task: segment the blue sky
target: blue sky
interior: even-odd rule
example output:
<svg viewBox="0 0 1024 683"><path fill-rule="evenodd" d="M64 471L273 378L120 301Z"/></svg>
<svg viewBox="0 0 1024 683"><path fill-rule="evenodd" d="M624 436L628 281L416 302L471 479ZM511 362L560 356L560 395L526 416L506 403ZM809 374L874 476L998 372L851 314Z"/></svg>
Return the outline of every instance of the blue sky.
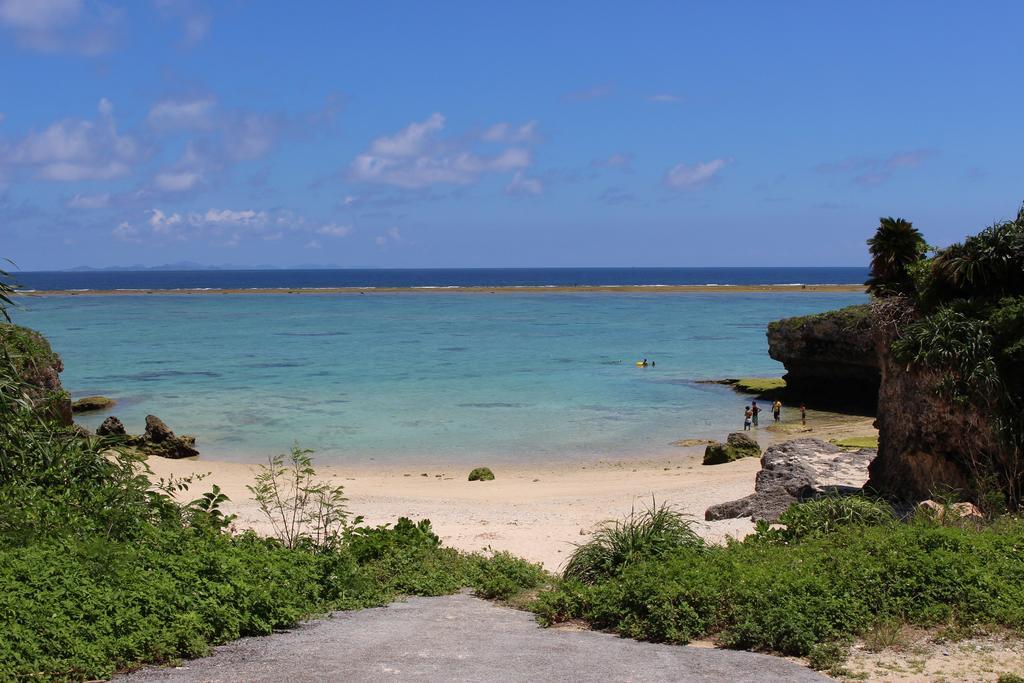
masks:
<svg viewBox="0 0 1024 683"><path fill-rule="evenodd" d="M940 246L1013 214L1024 195L1021 132L1024 4L1012 2L398 3L191 1L0 0L0 253L26 269L176 262L291 265L311 262L356 267L860 265L866 262L865 241L882 215L905 216Z"/></svg>

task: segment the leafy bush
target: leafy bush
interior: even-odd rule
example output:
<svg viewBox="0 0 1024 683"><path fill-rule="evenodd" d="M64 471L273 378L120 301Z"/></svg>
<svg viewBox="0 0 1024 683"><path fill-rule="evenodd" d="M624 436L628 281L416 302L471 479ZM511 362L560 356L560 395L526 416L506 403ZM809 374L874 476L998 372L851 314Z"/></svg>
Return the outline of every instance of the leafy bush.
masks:
<svg viewBox="0 0 1024 683"><path fill-rule="evenodd" d="M814 530L803 532L794 527L790 538L760 534L724 546L678 547L655 558L635 562L586 583L571 575L552 589L541 593L532 607L545 625L579 617L593 626L648 640L682 643L697 638L714 637L724 646L806 656L817 646L861 634L885 619L924 626L951 623L1000 625L1014 629L1024 628L1024 521L1012 520L981 529L939 526L925 521L899 525L883 517L881 508L855 503L863 522L834 524L843 508L816 506L813 513L794 512L789 519ZM803 524L809 516L819 522Z"/></svg>
<svg viewBox="0 0 1024 683"><path fill-rule="evenodd" d="M472 581L476 594L482 598L506 600L525 590L535 588L543 584L548 578L547 572L538 564L533 564L514 556L507 552L494 552L489 557L478 555L472 557L474 575Z"/></svg>
<svg viewBox="0 0 1024 683"><path fill-rule="evenodd" d="M689 521L673 508L664 504L659 506L652 500L651 506L638 511L634 508L624 520L608 523L594 535L590 541L577 547L564 568L563 574L565 578L590 583L618 574L623 568L636 563L658 558L681 547L702 548L704 542L693 530Z"/></svg>
<svg viewBox="0 0 1024 683"><path fill-rule="evenodd" d="M317 479L311 456L313 451L294 445L285 463L285 455L270 456L267 465L261 465L254 486L247 487L272 526L275 536L288 547L293 548L306 543L317 549L327 548L337 543L347 526L348 512L344 506L343 488Z"/></svg>
<svg viewBox="0 0 1024 683"><path fill-rule="evenodd" d="M490 481L495 479L493 472L488 467L478 467L471 471L468 476L468 481Z"/></svg>

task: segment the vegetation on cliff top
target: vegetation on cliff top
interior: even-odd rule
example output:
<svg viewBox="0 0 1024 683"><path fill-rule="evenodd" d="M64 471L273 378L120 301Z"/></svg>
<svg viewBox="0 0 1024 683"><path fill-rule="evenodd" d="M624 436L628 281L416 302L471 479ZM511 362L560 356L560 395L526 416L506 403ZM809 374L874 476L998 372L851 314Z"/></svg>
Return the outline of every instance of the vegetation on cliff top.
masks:
<svg viewBox="0 0 1024 683"><path fill-rule="evenodd" d="M811 325L833 325L837 328L852 335L870 334L871 318L871 306L867 304L859 304L811 315L791 317L770 322L769 329L793 334L798 332L801 328Z"/></svg>
<svg viewBox="0 0 1024 683"><path fill-rule="evenodd" d="M931 259L908 258L906 240L882 241L884 221L871 247L882 263L898 265L877 268L872 260L872 282L878 283L877 295L884 297L901 294L911 312L909 324L900 329L891 349L896 359L908 365L934 371L942 378L937 389L954 404L968 403L990 418L1001 447L998 453L965 453L961 465L968 468L977 483L976 488L994 489L1005 495L1005 503L1014 508L1024 503L1024 205L1013 220L999 222L959 243L937 251Z"/></svg>

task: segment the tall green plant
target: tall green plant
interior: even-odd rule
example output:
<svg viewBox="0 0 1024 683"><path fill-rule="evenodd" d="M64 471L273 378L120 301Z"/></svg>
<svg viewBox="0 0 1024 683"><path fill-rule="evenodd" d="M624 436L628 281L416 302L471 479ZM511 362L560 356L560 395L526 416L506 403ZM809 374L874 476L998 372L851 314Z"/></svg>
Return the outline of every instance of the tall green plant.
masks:
<svg viewBox="0 0 1024 683"><path fill-rule="evenodd" d="M285 461L285 455L270 456L267 465L262 465L254 486L247 486L260 508L270 522L275 536L287 547L292 548L309 543L315 548L331 547L339 541L348 521L348 512L344 506L343 486L332 486L327 482L317 479L311 456L313 450L301 448L295 445Z"/></svg>
<svg viewBox="0 0 1024 683"><path fill-rule="evenodd" d="M871 257L871 275L866 284L870 293L876 296L905 293L912 289L913 283L909 270L912 265L922 260L926 253L927 245L921 233L913 227L912 223L902 218L885 217L880 219L880 223L874 236L867 241Z"/></svg>

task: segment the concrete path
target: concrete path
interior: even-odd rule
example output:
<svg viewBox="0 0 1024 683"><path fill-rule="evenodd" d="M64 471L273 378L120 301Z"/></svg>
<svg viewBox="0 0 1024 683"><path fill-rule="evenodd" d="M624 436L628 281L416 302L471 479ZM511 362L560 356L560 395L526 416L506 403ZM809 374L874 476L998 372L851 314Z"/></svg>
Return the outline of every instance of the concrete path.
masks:
<svg viewBox="0 0 1024 683"><path fill-rule="evenodd" d="M248 638L217 648L211 657L186 662L184 666L170 669L147 669L114 679L130 683L155 681L206 682L404 681L409 680L494 682L533 681L725 681L739 683L826 681L825 677L784 659L746 652L641 643L602 633L539 628L531 614L497 606L466 594L435 598L414 598L382 608L334 613L330 618L309 622L294 630L265 637Z"/></svg>

